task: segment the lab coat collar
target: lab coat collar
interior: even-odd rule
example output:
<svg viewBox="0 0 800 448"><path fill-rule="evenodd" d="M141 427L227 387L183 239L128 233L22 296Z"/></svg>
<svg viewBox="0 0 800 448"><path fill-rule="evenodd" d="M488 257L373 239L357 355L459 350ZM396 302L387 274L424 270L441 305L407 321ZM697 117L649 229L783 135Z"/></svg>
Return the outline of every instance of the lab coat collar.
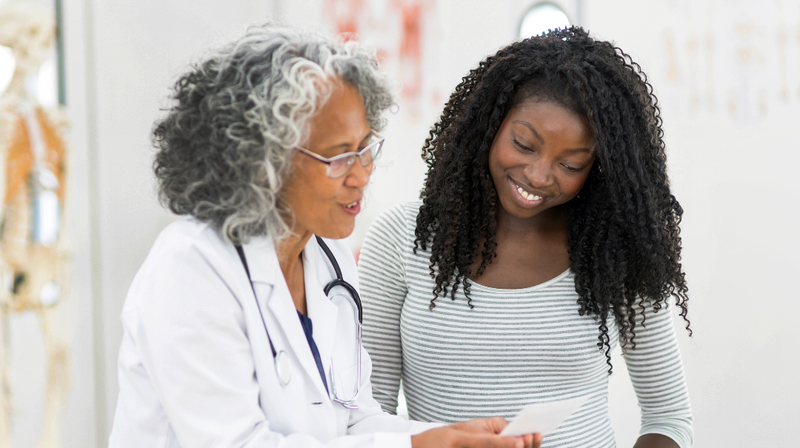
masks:
<svg viewBox="0 0 800 448"><path fill-rule="evenodd" d="M285 337L306 373L323 396L328 394L322 381L298 316L286 282L280 267L274 245L268 238L257 238L243 246L253 282L260 282L273 285L273 290L266 302L266 306L273 315ZM329 371L335 336L338 308L324 294L323 287L334 278L332 268L324 268L330 263L313 235L304 248L303 253L305 290L308 314L313 323L313 337L319 351L326 378ZM282 349L276 345L276 350Z"/></svg>
<svg viewBox="0 0 800 448"><path fill-rule="evenodd" d="M258 237L253 239L248 243L243 246L249 269L250 275L252 281L275 285L279 283L285 283L280 267L273 242L268 237Z"/></svg>

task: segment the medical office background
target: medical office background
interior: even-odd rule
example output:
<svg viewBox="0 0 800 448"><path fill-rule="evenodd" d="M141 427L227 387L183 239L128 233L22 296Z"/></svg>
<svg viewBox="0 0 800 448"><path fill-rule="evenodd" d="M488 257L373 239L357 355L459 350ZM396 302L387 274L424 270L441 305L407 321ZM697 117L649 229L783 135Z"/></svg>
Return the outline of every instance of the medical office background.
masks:
<svg viewBox="0 0 800 448"><path fill-rule="evenodd" d="M552 2L574 23L586 27L594 36L615 42L643 67L655 89L662 112L672 186L685 211L682 227L684 266L690 288L690 315L694 336L678 331L695 418L695 447L751 446L797 447L794 434L800 419L800 349L798 345L800 224L800 175L800 0L565 0ZM66 225L72 248L72 289L59 311L59 333L69 345L71 388L61 413L61 438L66 448L99 448L106 445L117 397L116 359L122 332L119 315L129 284L159 231L176 218L158 205L152 173L151 125L168 103L169 88L185 67L208 49L240 36L249 24L275 19L302 27L321 28L330 33L353 33L377 50L387 71L398 81L398 109L388 116L385 152L377 166L350 244L356 251L371 221L388 206L418 198L426 169L419 155L425 137L455 85L479 60L518 37L523 17L538 2L531 0L234 0L210 2L179 0L41 0L60 9L60 42L63 65L61 99L70 122L69 206ZM14 396L13 446L35 447L44 411L46 374L44 347L34 314L11 315L7 327L10 371ZM639 427L639 410L624 368L618 368L610 379L612 417L619 447L632 446ZM57 94L45 100L57 105Z"/></svg>

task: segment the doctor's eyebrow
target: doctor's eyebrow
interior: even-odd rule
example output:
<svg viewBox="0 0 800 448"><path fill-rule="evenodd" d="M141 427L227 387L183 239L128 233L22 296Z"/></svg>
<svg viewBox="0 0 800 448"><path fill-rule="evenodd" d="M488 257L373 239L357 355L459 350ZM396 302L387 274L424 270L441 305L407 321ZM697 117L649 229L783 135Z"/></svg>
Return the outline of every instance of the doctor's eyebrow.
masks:
<svg viewBox="0 0 800 448"><path fill-rule="evenodd" d="M328 151L341 148L345 150L351 147L353 145L348 142L343 142L341 143L332 145L328 147L323 149L322 151ZM371 129L362 140L356 144L357 149L363 144L369 141L370 137L373 135L373 131Z"/></svg>

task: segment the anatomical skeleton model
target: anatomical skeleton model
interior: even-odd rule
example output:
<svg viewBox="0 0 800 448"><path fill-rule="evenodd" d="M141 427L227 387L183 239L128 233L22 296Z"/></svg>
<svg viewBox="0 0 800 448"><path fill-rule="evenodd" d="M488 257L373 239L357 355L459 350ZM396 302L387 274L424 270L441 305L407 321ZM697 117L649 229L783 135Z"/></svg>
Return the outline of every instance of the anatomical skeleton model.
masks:
<svg viewBox="0 0 800 448"><path fill-rule="evenodd" d="M56 336L56 308L68 288L68 263L62 234L65 176L65 146L61 135L66 123L60 111L48 111L38 104L32 92L39 68L50 54L55 36L55 18L52 10L38 3L17 1L0 4L0 45L10 48L17 64L12 79L0 98L0 199L3 203L0 218L0 448L11 448L10 423L13 407L9 374L8 343L10 314L33 311L38 316L48 363L46 399L42 433L38 448L60 448L59 414L68 388L68 362L66 345Z"/></svg>

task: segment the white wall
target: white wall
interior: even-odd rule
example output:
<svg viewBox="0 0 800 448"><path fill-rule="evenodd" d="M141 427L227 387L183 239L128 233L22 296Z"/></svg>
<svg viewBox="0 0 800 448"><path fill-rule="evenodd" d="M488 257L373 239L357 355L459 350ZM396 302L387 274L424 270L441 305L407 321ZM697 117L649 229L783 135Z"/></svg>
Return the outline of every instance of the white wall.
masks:
<svg viewBox="0 0 800 448"><path fill-rule="evenodd" d="M71 369L70 381L72 386L67 399L67 410L62 415L62 428L69 447L93 447L95 442L94 393L96 381L94 359L90 257L84 249L90 239L90 218L86 178L90 169L85 148L87 132L83 51L84 31L73 25L81 20L81 11L75 8L66 8L64 20L71 25L67 27L65 39L71 46L65 69L74 75L68 92L73 99L69 113L71 120L69 143L72 150L67 159L68 185L68 200L65 214L68 222L65 229L74 251L72 287L66 300L60 305L57 335L69 344ZM13 396L13 444L18 447L32 447L41 434L46 380L46 359L38 321L32 312L10 316L8 331L10 346L9 370Z"/></svg>
<svg viewBox="0 0 800 448"><path fill-rule="evenodd" d="M800 201L792 170L800 158L790 137L800 113L800 1L778 0L753 11L756 1L583 0L581 14L585 25L599 37L615 41L645 68L661 100L673 189L684 208L684 263L690 287L693 338L679 332L695 415L696 446L789 446L789 430L800 421L800 350L791 344L791 320L800 310L800 296L790 282L800 272L796 209ZM119 312L128 286L159 230L174 218L156 203L148 133L174 79L188 63L208 48L241 34L245 26L277 14L290 24L331 26L328 13L323 14L323 0L239 0L220 2L137 0L64 0L68 101L73 124L72 211L70 222L76 247L74 293L64 310L64 330L72 344L73 388L63 420L66 447L104 447L116 401L116 355L121 335ZM420 98L401 102L386 131L387 146L351 243L356 248L371 220L388 205L417 198L425 170L418 152L445 99L461 77L482 58L513 39L527 0L479 1L440 0L426 2L422 64L425 72ZM638 410L623 368L618 368L611 380L612 415L620 447L631 446L638 430ZM399 77L404 67L392 59L392 41L377 34L382 29L398 34L396 2L362 1L376 26L364 26L365 38L388 52L387 69ZM40 362L33 359L16 381L26 400L18 428L35 433ZM577 1L560 2L574 19L578 14ZM35 437L19 434L19 447L31 446ZM33 324L23 322L15 332L29 331ZM40 351L34 337L25 347Z"/></svg>
<svg viewBox="0 0 800 448"><path fill-rule="evenodd" d="M155 201L155 186L152 175L149 136L152 124L162 106L169 87L187 64L212 45L219 45L241 34L250 22L265 20L270 10L269 2L246 0L202 3L190 0L164 2L159 0L118 0L114 2L94 2L96 96L98 191L98 234L93 236L100 241L99 260L94 260L100 269L103 322L104 363L107 425L112 422L117 393L116 356L121 338L119 316L124 298L133 276L146 255L155 236L173 217Z"/></svg>
<svg viewBox="0 0 800 448"><path fill-rule="evenodd" d="M72 346L75 384L65 417L64 439L67 447L105 447L115 407L117 394L116 357L121 338L119 315L128 286L158 232L174 218L157 203L151 167L150 129L169 92L169 87L187 64L212 46L220 45L242 34L248 24L266 20L273 10L270 1L242 0L212 2L137 0L108 2L91 0L65 0L65 49L67 65L68 104L74 125L71 136L76 161L73 173L74 210L72 221L76 242L76 267Z"/></svg>
<svg viewBox="0 0 800 448"><path fill-rule="evenodd" d="M800 312L800 295L794 283L800 271L798 225L800 192L791 169L800 163L800 154L794 136L800 115L800 1L755 2L751 1L667 1L649 2L590 0L585 5L586 26L600 37L613 40L631 54L645 68L661 100L673 189L685 210L683 225L684 264L690 289L690 315L695 337L679 332L695 416L695 447L746 446L783 447L797 446L790 435L800 418L800 351L794 340L793 318Z"/></svg>

